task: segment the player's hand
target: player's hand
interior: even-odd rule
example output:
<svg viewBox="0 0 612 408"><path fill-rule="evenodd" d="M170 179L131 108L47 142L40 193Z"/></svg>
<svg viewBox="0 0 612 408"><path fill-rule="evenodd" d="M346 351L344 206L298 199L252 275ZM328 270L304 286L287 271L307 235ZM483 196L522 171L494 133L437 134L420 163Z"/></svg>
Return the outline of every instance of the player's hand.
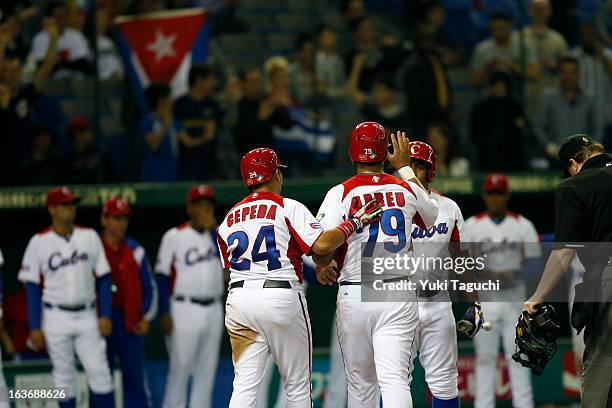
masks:
<svg viewBox="0 0 612 408"><path fill-rule="evenodd" d="M100 334L102 337L106 337L110 335L112 332L112 324L111 320L107 317L101 317L98 319L98 323Z"/></svg>
<svg viewBox="0 0 612 408"><path fill-rule="evenodd" d="M159 324L161 329L164 334L169 334L172 332L173 326L173 322L171 317L170 314L166 313L162 315L161 315L159 319Z"/></svg>
<svg viewBox="0 0 612 408"><path fill-rule="evenodd" d="M531 298L526 301L523 306L523 311L525 311L530 315L531 315L535 314L538 308L543 304L543 300L539 295L535 294L531 297Z"/></svg>
<svg viewBox="0 0 612 408"><path fill-rule="evenodd" d="M466 323L468 327L467 326L467 331L464 331L464 334L470 338L472 338L478 333L482 326L484 322L484 316L480 302L473 302L465 313L463 318L460 322Z"/></svg>
<svg viewBox="0 0 612 408"><path fill-rule="evenodd" d="M148 321L144 319L141 320L141 321L136 324L133 328L133 333L137 335L142 336L148 333L149 329L150 326Z"/></svg>
<svg viewBox="0 0 612 408"><path fill-rule="evenodd" d="M315 270L317 279L321 284L327 286L332 285L336 282L338 277L337 274L337 266L336 262L332 260L332 262L325 266L321 266L317 265Z"/></svg>
<svg viewBox="0 0 612 408"><path fill-rule="evenodd" d="M360 230L364 226L372 223L379 219L383 211L382 204L373 198L356 212L350 219L356 224L356 230Z"/></svg>
<svg viewBox="0 0 612 408"><path fill-rule="evenodd" d="M407 137L405 132L401 132L398 130L396 134L391 134L391 141L393 149L393 154L389 153L387 158L389 162L396 171L406 166L410 165L410 151L409 140Z"/></svg>
<svg viewBox="0 0 612 408"><path fill-rule="evenodd" d="M29 338L28 338L35 351L40 351L44 348L45 342L45 340L43 332L41 329L35 329L30 331Z"/></svg>

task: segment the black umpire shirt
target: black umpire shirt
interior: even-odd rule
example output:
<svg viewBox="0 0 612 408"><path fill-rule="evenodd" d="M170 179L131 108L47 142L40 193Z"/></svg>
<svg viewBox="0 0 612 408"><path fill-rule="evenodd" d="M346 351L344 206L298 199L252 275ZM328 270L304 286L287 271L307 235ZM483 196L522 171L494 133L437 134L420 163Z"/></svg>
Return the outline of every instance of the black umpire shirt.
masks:
<svg viewBox="0 0 612 408"><path fill-rule="evenodd" d="M612 155L604 153L587 160L578 174L563 181L557 189L555 200L556 211L555 234L555 241L562 243L579 243L612 242ZM597 250L596 246L589 250L578 250L579 256L587 271L600 265L603 257L610 255Z"/></svg>

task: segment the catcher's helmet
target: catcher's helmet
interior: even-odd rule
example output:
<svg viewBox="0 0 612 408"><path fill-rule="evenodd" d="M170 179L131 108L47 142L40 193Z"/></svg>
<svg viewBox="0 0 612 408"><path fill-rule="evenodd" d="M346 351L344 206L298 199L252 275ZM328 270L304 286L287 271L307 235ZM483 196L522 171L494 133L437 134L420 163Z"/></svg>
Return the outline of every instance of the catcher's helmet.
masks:
<svg viewBox="0 0 612 408"><path fill-rule="evenodd" d="M525 311L519 316L516 328L516 339L515 337L516 348L512 358L523 366L531 368L534 374L540 375L548 362L553 356L557 350L556 339L558 335L560 327L556 313L552 305L544 305L538 309L534 315L530 315ZM523 356L527 356L526 360Z"/></svg>
<svg viewBox="0 0 612 408"><path fill-rule="evenodd" d="M437 157L433 148L433 147L426 143L421 141L414 141L409 143L410 147L410 154L411 158L423 161L429 164L429 169L427 173L427 178L429 182L435 177L436 173L436 165Z"/></svg>
<svg viewBox="0 0 612 408"><path fill-rule="evenodd" d="M349 155L353 163L373 163L385 161L387 156L388 138L385 130L383 126L376 122L363 122L354 127L351 135L349 149Z"/></svg>
<svg viewBox="0 0 612 408"><path fill-rule="evenodd" d="M241 172L244 183L247 188L252 187L269 181L277 168L284 168L288 167L281 164L275 151L269 148L257 148L250 151L244 155L241 161Z"/></svg>

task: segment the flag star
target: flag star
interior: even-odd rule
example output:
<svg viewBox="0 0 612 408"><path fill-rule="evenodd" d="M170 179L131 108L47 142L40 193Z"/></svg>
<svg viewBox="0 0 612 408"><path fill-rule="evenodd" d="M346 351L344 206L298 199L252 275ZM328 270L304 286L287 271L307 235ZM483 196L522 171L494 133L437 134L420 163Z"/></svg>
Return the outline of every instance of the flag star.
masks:
<svg viewBox="0 0 612 408"><path fill-rule="evenodd" d="M155 34L155 40L147 45L146 49L151 52L155 53L155 61L158 62L166 57L173 57L176 53L173 47L173 44L176 39L176 34L173 34L166 36L159 30Z"/></svg>

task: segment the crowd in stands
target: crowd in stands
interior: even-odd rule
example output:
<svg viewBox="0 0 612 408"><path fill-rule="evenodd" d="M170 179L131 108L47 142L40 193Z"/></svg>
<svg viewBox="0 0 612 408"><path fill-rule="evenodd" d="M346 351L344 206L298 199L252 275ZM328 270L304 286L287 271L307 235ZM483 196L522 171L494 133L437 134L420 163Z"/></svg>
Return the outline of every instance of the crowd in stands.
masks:
<svg viewBox="0 0 612 408"><path fill-rule="evenodd" d="M206 64L191 67L186 95L173 95L169 85L155 82L146 89L147 113L133 108L134 100L115 41L112 22L116 16L187 7L206 7L211 11L212 39L255 31L257 27L242 20L240 0L99 0L95 11L77 6L81 2L41 1L0 1L0 186L136 181L155 182L236 178L238 159L248 150L261 145L276 147L290 165L289 176L314 176L350 172L346 150L348 131L360 120L375 120L391 131L407 130L410 138L429 142L437 150L440 175L464 175L471 171L522 171L555 168L558 145L568 134L585 133L609 147L612 133L612 43L610 32L612 1L489 0L473 1L431 0L349 0L317 2L311 31L295 33L293 52L275 55L267 54L263 65L228 66L211 54ZM118 86L124 94L120 117L122 132L120 143L110 142L92 111L64 110L47 90L56 81L85 81L92 78ZM325 14L334 12L340 17L341 25L326 23ZM308 141L296 146L295 139Z"/></svg>

